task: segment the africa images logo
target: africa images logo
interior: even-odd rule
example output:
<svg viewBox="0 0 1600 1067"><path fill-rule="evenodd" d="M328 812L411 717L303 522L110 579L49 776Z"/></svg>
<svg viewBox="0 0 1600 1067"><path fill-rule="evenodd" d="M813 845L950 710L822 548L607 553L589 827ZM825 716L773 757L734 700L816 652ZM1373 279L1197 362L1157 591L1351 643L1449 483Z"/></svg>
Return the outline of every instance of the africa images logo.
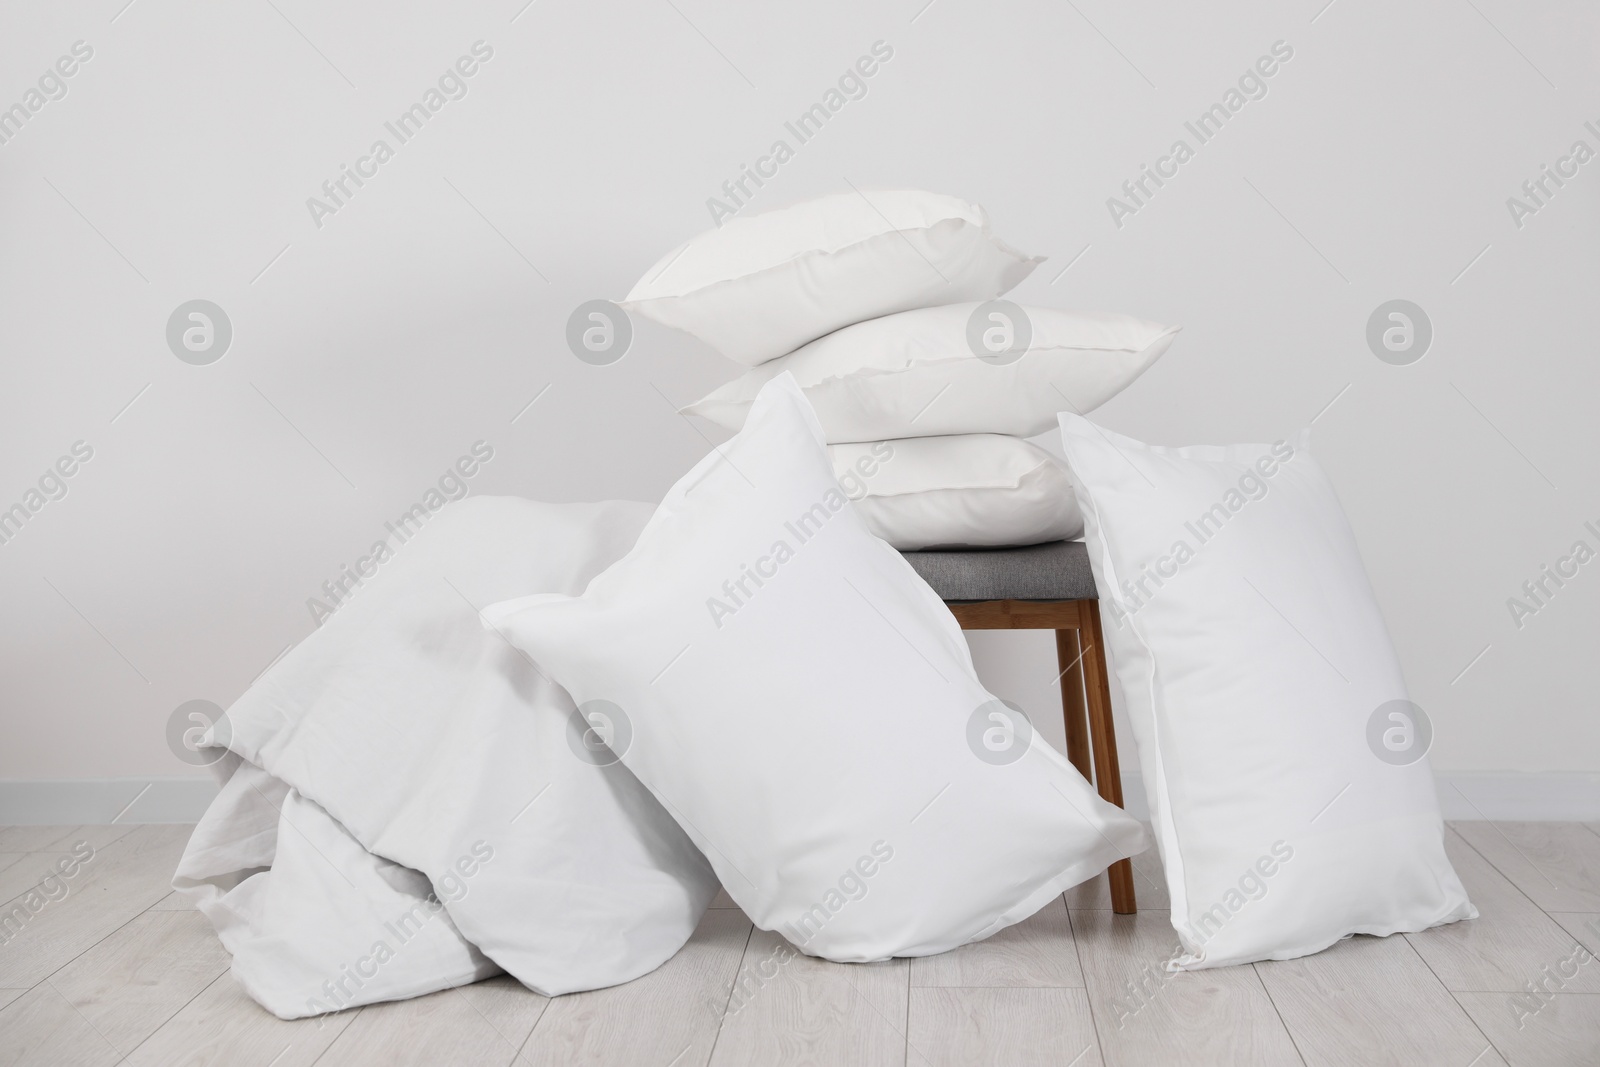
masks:
<svg viewBox="0 0 1600 1067"><path fill-rule="evenodd" d="M370 179L377 177L380 167L394 158L398 148L413 139L448 102L463 99L469 92L468 82L494 55L494 48L481 39L471 44L470 55L462 55L437 78L436 84L427 88L419 100L404 110L393 120L384 123L384 129L395 139L392 146L387 139L380 137L351 165L341 164L338 175L321 183L321 196L307 197L306 206L315 227L321 230L325 216L336 215Z"/></svg>

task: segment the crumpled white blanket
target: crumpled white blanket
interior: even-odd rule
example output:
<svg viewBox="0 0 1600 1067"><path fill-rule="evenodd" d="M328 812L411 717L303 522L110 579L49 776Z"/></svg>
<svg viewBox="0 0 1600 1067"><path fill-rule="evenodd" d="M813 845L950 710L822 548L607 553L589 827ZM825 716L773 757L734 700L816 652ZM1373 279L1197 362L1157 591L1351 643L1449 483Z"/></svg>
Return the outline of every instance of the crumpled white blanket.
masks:
<svg viewBox="0 0 1600 1067"><path fill-rule="evenodd" d="M718 886L711 868L667 812L620 762L607 764L583 749L571 699L520 652L479 621L478 608L535 592L580 594L593 576L629 550L652 509L630 503L556 505L484 496L449 505L403 545L323 625L262 677L230 709L216 735L230 751L214 766L225 786L192 837L173 882L210 920L233 957L233 974L247 992L276 1016L292 1018L440 990L505 971L546 996L619 984L654 970L685 943Z"/></svg>

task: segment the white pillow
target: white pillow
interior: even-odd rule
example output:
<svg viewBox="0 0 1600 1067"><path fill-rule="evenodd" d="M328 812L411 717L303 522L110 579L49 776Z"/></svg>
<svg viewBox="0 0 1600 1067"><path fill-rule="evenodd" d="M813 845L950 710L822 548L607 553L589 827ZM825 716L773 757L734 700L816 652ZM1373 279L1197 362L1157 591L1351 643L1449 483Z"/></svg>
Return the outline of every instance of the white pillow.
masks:
<svg viewBox="0 0 1600 1067"><path fill-rule="evenodd" d="M1042 261L1012 249L992 235L985 210L958 198L915 190L836 193L765 213L736 219L698 235L666 255L643 276L620 306L697 336L734 361L755 367L842 326L910 308L997 296L1012 289Z"/></svg>
<svg viewBox="0 0 1600 1067"><path fill-rule="evenodd" d="M542 594L491 606L484 617L569 689L580 705L601 708L617 725L622 760L674 815L712 863L729 893L759 927L780 932L807 953L847 962L936 953L979 939L1027 917L1063 891L1145 845L1140 825L1105 801L1014 712L977 682L965 641L951 613L897 552L867 532L834 480L815 420L787 375L768 386L743 433L699 463L671 489L630 553L595 578L581 598Z"/></svg>
<svg viewBox="0 0 1600 1067"><path fill-rule="evenodd" d="M240 824L220 797L178 872L235 955L235 974L270 1009L284 1018L442 988L462 980L480 952L532 989L549 996L623 983L651 971L684 945L716 891L716 877L675 821L625 767L585 757L577 711L569 695L481 623L477 607L541 590L576 593L633 544L651 509L636 503L548 504L507 497L473 497L450 504L418 528L398 530L346 573L336 612L249 688L227 711L229 748L313 803L276 842L293 853L284 867L258 873L226 857L273 855L264 827ZM370 887L377 878L405 891L399 872L361 856L356 846L430 879L449 912L426 955L404 929L379 982L370 981L370 939L358 957L343 954L360 923L380 927L398 917ZM305 863L305 842L324 852L315 865ZM334 887L336 894L307 894L312 881ZM363 973L353 984L341 978L344 965ZM216 878L215 894L197 883ZM289 915L274 902L295 901Z"/></svg>
<svg viewBox="0 0 1600 1067"><path fill-rule="evenodd" d="M1026 545L1081 537L1084 526L1066 468L1046 451L1023 440L995 434L973 434L832 445L827 449L837 477L870 531L898 549Z"/></svg>
<svg viewBox="0 0 1600 1067"><path fill-rule="evenodd" d="M231 768L220 792L195 829L173 879L173 887L212 923L224 947L232 955L231 976L252 998L279 1018L292 1019L378 1002L413 997L474 982L502 972L459 931L445 902L470 890L470 883L451 871L451 889L435 890L427 875L371 853L321 807L264 770L231 753L212 768ZM497 854L486 839L478 839L479 854L491 865Z"/></svg>
<svg viewBox="0 0 1600 1067"><path fill-rule="evenodd" d="M1306 955L1349 935L1415 931L1477 915L1446 857L1432 775L1415 731L1410 751L1390 752L1423 717L1406 700L1404 680L1350 529L1329 480L1306 450L1306 435L1269 445L1155 447L1115 434L1065 413L1060 422L1106 624L1107 639L1135 736L1183 953L1173 966L1190 969Z"/></svg>
<svg viewBox="0 0 1600 1067"><path fill-rule="evenodd" d="M1019 356L980 357L967 337L977 302L916 309L849 326L745 374L681 410L734 430L741 426L751 402L767 381L784 372L792 373L816 411L830 443L937 435L999 433L1028 438L1053 429L1058 411L1088 412L1120 392L1165 352L1178 330L1123 316L1017 306L1031 329L1031 342Z"/></svg>

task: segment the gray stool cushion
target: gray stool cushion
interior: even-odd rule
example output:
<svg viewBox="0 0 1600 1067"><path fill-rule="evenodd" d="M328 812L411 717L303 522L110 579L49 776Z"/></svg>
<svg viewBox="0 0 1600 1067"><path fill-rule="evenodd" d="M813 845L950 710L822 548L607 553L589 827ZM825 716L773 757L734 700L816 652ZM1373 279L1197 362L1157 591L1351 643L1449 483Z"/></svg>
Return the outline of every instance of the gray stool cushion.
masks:
<svg viewBox="0 0 1600 1067"><path fill-rule="evenodd" d="M946 601L1030 600L1065 600L1098 599L1084 542L1059 541L1034 546L986 549L907 551L902 554L923 579Z"/></svg>

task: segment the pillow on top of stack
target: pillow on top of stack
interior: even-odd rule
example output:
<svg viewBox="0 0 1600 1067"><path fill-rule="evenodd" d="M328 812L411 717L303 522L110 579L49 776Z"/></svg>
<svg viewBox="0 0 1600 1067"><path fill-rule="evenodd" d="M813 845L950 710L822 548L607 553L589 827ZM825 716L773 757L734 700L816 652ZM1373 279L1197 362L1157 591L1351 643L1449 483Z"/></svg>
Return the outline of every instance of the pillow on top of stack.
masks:
<svg viewBox="0 0 1600 1067"><path fill-rule="evenodd" d="M1165 352L1177 330L1122 316L1019 306L997 298L1025 279L1039 263L994 237L983 208L953 197L913 190L835 194L724 224L669 252L635 287L621 306L695 335L751 370L682 410L738 431L760 387L786 370L794 376L822 423L836 472L871 530L898 549L1030 544L1082 536L1083 524L1065 467L1049 453L1021 439L1051 430L1060 410L1086 413L1114 396Z"/></svg>

